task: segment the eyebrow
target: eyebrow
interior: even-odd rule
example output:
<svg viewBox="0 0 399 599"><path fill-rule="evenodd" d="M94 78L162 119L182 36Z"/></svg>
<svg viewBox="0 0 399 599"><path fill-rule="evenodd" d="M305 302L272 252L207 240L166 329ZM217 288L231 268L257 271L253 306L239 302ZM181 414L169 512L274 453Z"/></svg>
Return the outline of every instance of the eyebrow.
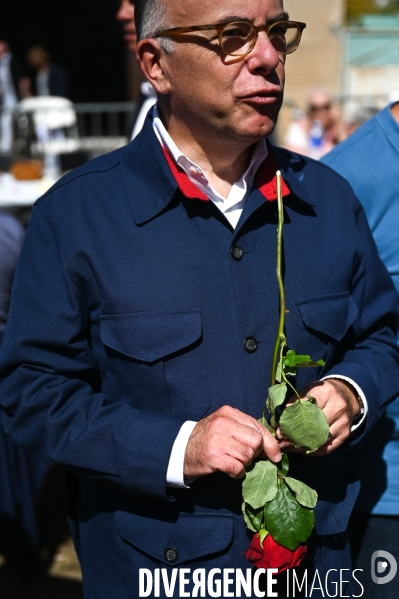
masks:
<svg viewBox="0 0 399 599"><path fill-rule="evenodd" d="M216 24L221 24L233 22L238 21L243 21L252 22L246 17L241 16L243 15L230 15L232 16L224 17L222 18L215 23ZM286 12L284 12L280 14L267 20L267 24L270 24L274 22L289 20L289 14Z"/></svg>
<svg viewBox="0 0 399 599"><path fill-rule="evenodd" d="M269 24L278 21L289 20L289 14L286 12L284 12L279 15L275 17L273 17L268 20L267 19L267 24Z"/></svg>

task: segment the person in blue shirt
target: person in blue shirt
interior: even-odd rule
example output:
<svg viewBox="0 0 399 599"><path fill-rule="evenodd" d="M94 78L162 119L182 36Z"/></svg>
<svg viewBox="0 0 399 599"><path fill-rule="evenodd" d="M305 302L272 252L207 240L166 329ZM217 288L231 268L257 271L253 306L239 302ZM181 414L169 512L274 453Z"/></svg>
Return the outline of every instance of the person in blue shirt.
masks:
<svg viewBox="0 0 399 599"><path fill-rule="evenodd" d="M267 140L275 126L283 98L285 55L296 49L305 24L291 21L280 0L139 0L135 4L138 63L157 93L158 103L147 117L142 132L129 145L71 172L35 204L17 270L10 316L0 353L0 399L2 424L18 443L28 447L37 456L68 469L70 525L82 567L85 599L138 597L143 572L161 575L171 584L173 574L186 575L185 595L194 591L193 574L251 569L244 555L252 535L247 530L241 512L244 469L263 453L276 463L289 448L283 439L280 444L258 420L264 409L279 318L276 264L276 171L280 169L285 184L284 273L289 346L326 362L318 370L302 369L295 382L305 398L310 391L324 411L331 431L328 442L313 456L293 451L290 473L317 489L316 526L303 564L308 569L309 591L316 570L325 582L328 570L351 568L345 529L360 485L347 468L347 455L377 421L385 404L399 393L399 351L397 346L397 294L378 255L363 211L348 183L326 166L284 150L277 150ZM342 578L342 593L350 594L352 577ZM183 596L177 584L168 595ZM325 597L325 591L313 590L312 597ZM329 572L331 594L335 573ZM206 587L202 596L214 596ZM361 414L361 399L368 414Z"/></svg>
<svg viewBox="0 0 399 599"><path fill-rule="evenodd" d="M4 212L0 212L0 344L5 330L10 302L11 290L15 271L25 232L23 225L13 216Z"/></svg>
<svg viewBox="0 0 399 599"><path fill-rule="evenodd" d="M393 280L399 295L399 102L389 105L364 124L348 138L321 160L347 179L364 207L379 253ZM377 425L371 436L362 447L355 461L356 470L360 471L362 488L355 509L357 515L354 523L355 543L359 545L357 563L358 568L369 568L372 554L378 549L387 550L399 561L399 397L387 407L384 416ZM397 598L399 591L399 576L387 583L383 588L385 599ZM371 584L366 587L364 597L368 599L376 599L381 596L381 587Z"/></svg>

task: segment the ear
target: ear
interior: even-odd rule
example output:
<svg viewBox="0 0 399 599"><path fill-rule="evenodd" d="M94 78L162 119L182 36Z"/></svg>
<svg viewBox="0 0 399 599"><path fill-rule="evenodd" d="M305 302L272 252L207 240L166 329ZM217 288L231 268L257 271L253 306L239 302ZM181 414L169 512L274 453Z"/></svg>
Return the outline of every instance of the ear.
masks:
<svg viewBox="0 0 399 599"><path fill-rule="evenodd" d="M137 45L136 52L136 56L140 67L147 80L151 83L158 94L164 95L169 93L171 89L167 75L162 66L163 61L165 58L165 52L156 40L152 39L146 39L140 41Z"/></svg>

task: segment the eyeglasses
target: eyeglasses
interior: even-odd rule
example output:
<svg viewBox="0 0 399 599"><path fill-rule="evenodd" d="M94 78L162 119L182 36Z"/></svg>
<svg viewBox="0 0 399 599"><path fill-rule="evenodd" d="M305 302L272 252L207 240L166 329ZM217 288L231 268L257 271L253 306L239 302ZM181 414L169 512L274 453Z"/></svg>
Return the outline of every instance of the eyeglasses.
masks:
<svg viewBox="0 0 399 599"><path fill-rule="evenodd" d="M217 34L220 48L224 54L239 57L243 57L250 53L256 43L259 32L264 31L268 37L272 45L278 53L284 55L289 54L295 51L299 45L303 29L306 27L306 23L285 20L277 21L265 26L261 26L257 27L248 21L235 21L224 23L171 28L160 31L153 37L161 37L165 36L170 37L178 36L192 32L214 30Z"/></svg>
<svg viewBox="0 0 399 599"><path fill-rule="evenodd" d="M319 112L328 111L332 108L332 104L330 103L325 103L327 104L319 105L310 105L309 107L309 111L312 112Z"/></svg>

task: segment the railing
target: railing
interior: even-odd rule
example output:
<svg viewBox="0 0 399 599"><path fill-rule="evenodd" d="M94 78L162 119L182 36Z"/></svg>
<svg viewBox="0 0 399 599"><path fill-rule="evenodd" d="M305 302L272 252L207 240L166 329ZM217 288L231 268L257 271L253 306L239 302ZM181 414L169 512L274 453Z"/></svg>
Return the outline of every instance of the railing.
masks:
<svg viewBox="0 0 399 599"><path fill-rule="evenodd" d="M80 148L94 154L106 152L121 146L125 144L127 140L127 133L129 125L135 106L135 102L114 102L110 103L78 103L74 104L74 109L76 113L79 142ZM6 107L0 108L0 128L1 126L2 116L9 115L14 112L13 108Z"/></svg>
<svg viewBox="0 0 399 599"><path fill-rule="evenodd" d="M135 102L116 102L112 103L78 103L74 105L78 120L79 137L88 137L92 136L99 137L117 137L126 134L133 110L135 106Z"/></svg>
<svg viewBox="0 0 399 599"><path fill-rule="evenodd" d="M124 145L127 140L127 133L129 125L135 106L135 102L115 102L113 103L78 103L74 105L77 116L78 130L81 148L89 151L98 152L108 151Z"/></svg>

